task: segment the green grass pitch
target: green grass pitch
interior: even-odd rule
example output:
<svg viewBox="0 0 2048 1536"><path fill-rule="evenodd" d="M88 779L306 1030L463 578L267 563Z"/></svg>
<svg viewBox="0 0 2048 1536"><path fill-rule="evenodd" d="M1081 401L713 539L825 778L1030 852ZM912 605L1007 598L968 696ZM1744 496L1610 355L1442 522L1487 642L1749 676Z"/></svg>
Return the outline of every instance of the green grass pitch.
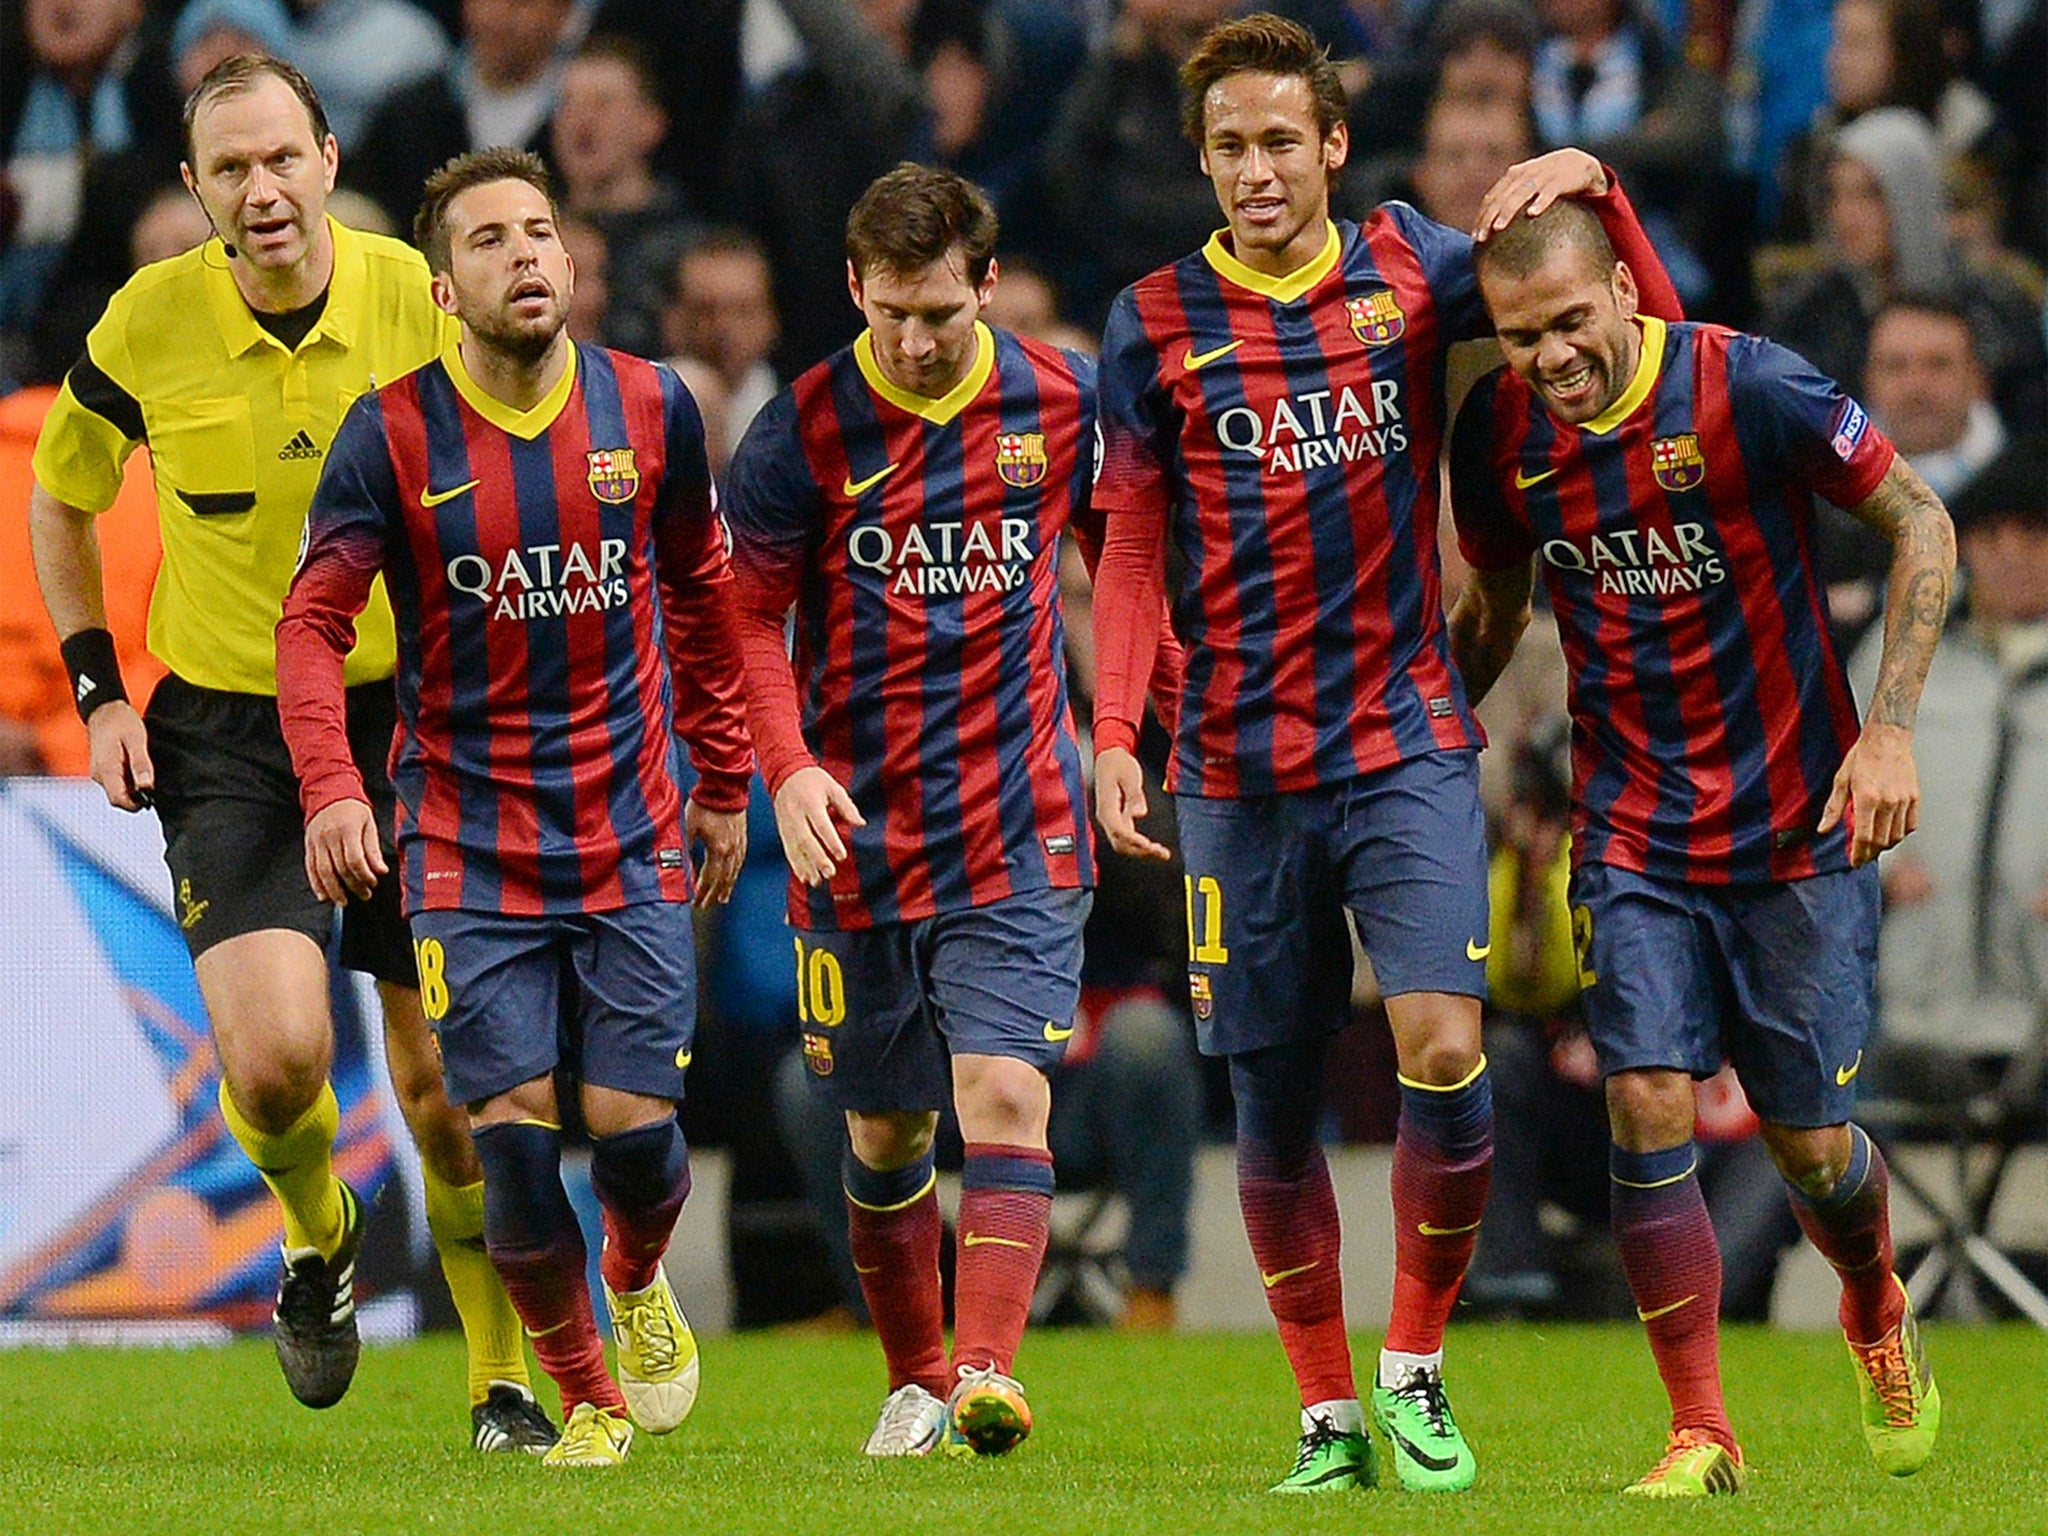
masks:
<svg viewBox="0 0 2048 1536"><path fill-rule="evenodd" d="M1947 1402L1937 1459L1916 1479L1892 1482L1871 1469L1860 1442L1849 1359L1836 1338L1732 1328L1723 1347L1729 1401L1754 1474L1748 1491L1704 1506L1640 1507L1614 1493L1661 1450L1662 1398L1637 1328L1456 1327L1449 1384L1482 1470L1472 1493L1432 1497L1382 1490L1289 1500L1262 1492L1289 1465L1296 1431L1290 1385L1276 1340L1263 1334L1138 1339L1085 1331L1033 1335L1019 1364L1038 1418L1033 1439L1004 1461L868 1463L858 1452L882 1392L873 1338L745 1336L707 1343L703 1394L692 1420L665 1440L642 1436L623 1470L551 1473L524 1459L478 1457L466 1448L459 1343L447 1338L367 1352L350 1397L324 1414L291 1403L262 1340L215 1352L0 1352L0 1532L324 1536L418 1532L585 1536L872 1536L917 1532L971 1535L1181 1536L1185 1533L1534 1536L1552 1532L1738 1532L1774 1536L2048 1536L2048 1336L2026 1328L1929 1328L1929 1347ZM1358 1360L1370 1361L1376 1340L1358 1339Z"/></svg>

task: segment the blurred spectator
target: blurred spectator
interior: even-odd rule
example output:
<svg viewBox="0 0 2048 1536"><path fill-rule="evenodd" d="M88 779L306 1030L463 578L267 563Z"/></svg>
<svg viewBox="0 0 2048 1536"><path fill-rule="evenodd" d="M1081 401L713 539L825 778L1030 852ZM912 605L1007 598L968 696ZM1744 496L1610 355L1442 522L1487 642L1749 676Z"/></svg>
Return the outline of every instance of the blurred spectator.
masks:
<svg viewBox="0 0 2048 1536"><path fill-rule="evenodd" d="M678 253L696 227L677 184L653 169L653 155L669 129L648 52L632 39L599 36L588 41L564 70L551 132L560 206L600 230L608 245L610 302L603 331L607 345L650 358L660 351L660 315Z"/></svg>
<svg viewBox="0 0 2048 1536"><path fill-rule="evenodd" d="M1064 317L1058 288L1050 276L1029 257L1005 255L999 261L999 281L992 300L982 313L989 324L1015 333L1092 356L1097 352L1098 339Z"/></svg>
<svg viewBox="0 0 2048 1536"><path fill-rule="evenodd" d="M362 152L371 117L389 96L442 70L451 51L448 36L430 16L408 0L294 0L299 22L289 55L317 90L346 162Z"/></svg>
<svg viewBox="0 0 2048 1536"><path fill-rule="evenodd" d="M1995 1084L2003 1060L2032 1040L2048 1001L2048 839L2042 836L2042 811L2048 804L2048 436L2037 433L2016 441L1952 502L1966 597L1935 654L1914 735L1922 788L1918 829L1883 862L1886 902L1879 954L1880 1030L1871 1073L1877 1087L1964 1095ZM1879 641L1874 633L1851 662L1852 681L1866 698L1877 669Z"/></svg>
<svg viewBox="0 0 2048 1536"><path fill-rule="evenodd" d="M1684 301L1697 307L1707 295L1709 248L1734 233L1725 214L1726 189L1716 172L1722 161L1722 102L1719 81L1672 46L1636 0L1539 0L1547 34L1537 48L1531 84L1532 107L1542 145L1582 147L1616 167ZM1737 240L1733 264L1739 269L1747 253L1747 241Z"/></svg>
<svg viewBox="0 0 2048 1536"><path fill-rule="evenodd" d="M187 0L173 27L170 45L173 73L180 98L189 94L213 67L238 54L255 53L287 58L293 52L294 26L282 0Z"/></svg>
<svg viewBox="0 0 2048 1536"><path fill-rule="evenodd" d="M1520 0L1449 0L1435 14L1422 47L1376 64L1362 89L1354 92L1350 117L1353 167L1368 181L1383 181L1389 164L1399 163L1418 152L1430 103L1437 100L1505 106L1522 114L1529 110L1531 77L1539 34L1532 8ZM1353 199L1359 208L1369 207L1377 198Z"/></svg>
<svg viewBox="0 0 2048 1536"><path fill-rule="evenodd" d="M345 162L353 181L380 203L399 227L410 231L426 177L456 155L475 148L507 144L546 153L546 126L555 108L567 54L575 46L579 14L573 0L461 0L462 42L439 70L389 95L371 116L359 153Z"/></svg>
<svg viewBox="0 0 2048 1536"><path fill-rule="evenodd" d="M1431 218L1462 232L1473 228L1484 196L1501 174L1534 151L1528 114L1500 98L1477 99L1441 96L1430 103L1424 130L1423 151L1410 172L1415 205Z"/></svg>
<svg viewBox="0 0 2048 1536"><path fill-rule="evenodd" d="M847 295L844 225L853 203L873 179L903 159L929 157L931 145L923 81L910 64L910 26L917 0L779 0L801 35L809 62L780 79L744 111L734 130L725 175L724 212L758 236L769 255L782 331L776 359L779 374L791 378L852 339L860 329L860 314Z"/></svg>
<svg viewBox="0 0 2048 1536"><path fill-rule="evenodd" d="M1086 65L1068 96L1041 155L1041 171L1062 243L1063 285L1084 324L1099 325L1116 294L1139 277L1200 245L1218 224L1214 193L1200 168L1197 151L1182 135L1177 70L1209 27L1242 7L1230 0L1127 0L1108 47Z"/></svg>
<svg viewBox="0 0 2048 1536"><path fill-rule="evenodd" d="M2006 446L2007 434L1989 397L1989 383L1968 315L1945 295L1906 293L1895 296L1880 309L1872 325L1863 401L1874 420L1938 496L1951 501Z"/></svg>
<svg viewBox="0 0 2048 1536"><path fill-rule="evenodd" d="M677 373L696 402L704 428L708 457L714 482L721 483L738 439L732 430L732 397L717 371L703 360L679 355L665 360Z"/></svg>
<svg viewBox="0 0 2048 1536"><path fill-rule="evenodd" d="M213 233L206 214L194 197L182 188L165 187L153 195L138 215L130 231L128 244L131 267L135 269L178 255L204 242Z"/></svg>
<svg viewBox="0 0 2048 1536"><path fill-rule="evenodd" d="M149 46L142 32L142 0L21 0L19 36L0 38L0 162L14 211L12 238L0 251L0 378L56 379L74 359L106 298L126 275L127 227L154 185L177 180L179 100L162 48Z"/></svg>
<svg viewBox="0 0 2048 1536"><path fill-rule="evenodd" d="M327 212L335 221L351 229L407 240L411 238L411 230L400 231L383 208L366 194L350 188L338 188L328 197Z"/></svg>
<svg viewBox="0 0 2048 1536"><path fill-rule="evenodd" d="M588 221L566 214L558 223L558 233L573 268L574 280L567 330L572 339L585 345L603 345L602 337L610 306L609 270L610 266L609 247L601 231Z"/></svg>
<svg viewBox="0 0 2048 1536"><path fill-rule="evenodd" d="M1831 0L1733 0L1734 20L1726 77L1729 163L1754 189L1755 225L1766 232L1780 227L1784 190L1780 180L1788 145L1808 130L1827 99L1824 63L1833 29Z"/></svg>
<svg viewBox="0 0 2048 1536"><path fill-rule="evenodd" d="M1980 91L1956 75L1947 56L1940 0L1835 0L1824 68L1826 96L1808 127L1788 144L1780 177L1785 202L1775 230L1781 239L1811 239L1826 197L1825 172L1828 145L1837 131L1863 114L1887 106L1915 111L1934 128L1941 153L1962 154L1983 139L1993 123L1992 109Z"/></svg>
<svg viewBox="0 0 2048 1536"><path fill-rule="evenodd" d="M771 360L780 329L766 256L757 241L739 231L719 230L703 236L687 245L675 263L673 295L662 316L662 344L673 362L691 358L708 366L717 376L726 394L725 431L718 448L728 460L755 415L782 387Z"/></svg>
<svg viewBox="0 0 2048 1536"><path fill-rule="evenodd" d="M1763 330L1859 396L1863 392L1870 323L1880 305L1897 291L1949 291L1969 319L1982 351L1995 405L2010 430L2040 423L2048 409L2048 358L2033 304L2006 277L1965 268L1948 243L1946 212L1933 133L1921 116L1905 108L1887 107L1868 112L1836 133L1827 169L1826 243L1823 266L1788 285L1773 303Z"/></svg>
<svg viewBox="0 0 2048 1536"><path fill-rule="evenodd" d="M602 0L590 29L592 35L620 35L634 38L649 50L671 130L657 157L660 170L683 187L689 205L701 209L713 207L719 195L721 169L726 161L731 128L743 97L745 81L740 58L742 19L750 0Z"/></svg>

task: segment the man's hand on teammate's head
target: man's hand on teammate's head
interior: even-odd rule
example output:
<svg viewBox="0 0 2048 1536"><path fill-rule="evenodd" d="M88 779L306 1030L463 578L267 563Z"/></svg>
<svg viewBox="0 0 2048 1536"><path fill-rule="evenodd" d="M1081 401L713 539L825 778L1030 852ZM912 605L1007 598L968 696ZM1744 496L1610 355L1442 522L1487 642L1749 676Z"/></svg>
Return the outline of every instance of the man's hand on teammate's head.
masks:
<svg viewBox="0 0 2048 1536"><path fill-rule="evenodd" d="M748 845L746 808L724 812L710 809L692 799L686 803L684 822L686 837L691 843L702 842L706 853L698 875L696 902L701 906L724 904L730 897L746 858Z"/></svg>
<svg viewBox="0 0 2048 1536"><path fill-rule="evenodd" d="M112 805L125 811L136 812L152 804L154 774L144 722L132 704L125 700L113 700L94 709L87 723L91 777L102 787Z"/></svg>
<svg viewBox="0 0 2048 1536"><path fill-rule="evenodd" d="M1601 161L1584 151L1566 147L1518 163L1506 170L1485 195L1471 236L1481 242L1525 212L1533 217L1540 214L1560 198L1606 193L1609 183Z"/></svg>
<svg viewBox="0 0 2048 1536"><path fill-rule="evenodd" d="M388 869L381 847L371 806L358 799L341 799L321 809L307 824L305 835L306 870L312 891L324 901L344 905L350 898L367 899Z"/></svg>
<svg viewBox="0 0 2048 1536"><path fill-rule="evenodd" d="M1130 751L1113 747L1100 750L1096 757L1095 784L1098 819L1115 850L1126 855L1162 861L1171 859L1171 850L1141 833L1137 824L1149 811L1142 766Z"/></svg>
<svg viewBox="0 0 2048 1536"><path fill-rule="evenodd" d="M1848 813L1851 866L1860 866L1903 840L1918 824L1920 795L1909 730L1893 724L1868 723L1842 762L1817 831L1826 834Z"/></svg>
<svg viewBox="0 0 2048 1536"><path fill-rule="evenodd" d="M816 886L832 878L848 851L837 826L862 827L866 822L846 789L824 769L810 765L789 775L773 798L778 830L790 869L805 886Z"/></svg>

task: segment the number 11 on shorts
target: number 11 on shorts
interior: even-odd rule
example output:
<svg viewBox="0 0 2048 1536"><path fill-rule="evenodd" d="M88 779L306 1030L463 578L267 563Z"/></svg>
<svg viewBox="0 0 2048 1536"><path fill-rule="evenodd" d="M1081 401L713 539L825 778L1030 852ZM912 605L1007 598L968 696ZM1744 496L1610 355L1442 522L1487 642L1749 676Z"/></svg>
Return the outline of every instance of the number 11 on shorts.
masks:
<svg viewBox="0 0 2048 1536"><path fill-rule="evenodd" d="M1220 882L1215 876L1184 876L1189 957L1193 963L1222 965L1228 963L1229 952L1223 941L1223 896ZM1198 905L1201 910L1198 924Z"/></svg>

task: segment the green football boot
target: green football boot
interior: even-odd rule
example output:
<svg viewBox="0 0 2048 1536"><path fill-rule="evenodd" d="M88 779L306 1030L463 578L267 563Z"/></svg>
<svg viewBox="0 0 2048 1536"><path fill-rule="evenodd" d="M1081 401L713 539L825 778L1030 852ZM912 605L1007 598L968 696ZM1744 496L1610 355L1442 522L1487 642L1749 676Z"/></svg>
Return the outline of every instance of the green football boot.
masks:
<svg viewBox="0 0 2048 1536"><path fill-rule="evenodd" d="M1744 1467L1739 1450L1731 1451L1703 1431L1689 1428L1673 1432L1661 1459L1646 1475L1622 1489L1623 1496L1658 1499L1699 1498L1738 1493L1744 1484Z"/></svg>
<svg viewBox="0 0 2048 1536"><path fill-rule="evenodd" d="M1899 1281L1905 1307L1899 1325L1876 1344L1862 1345L1849 1340L1848 1347L1859 1367L1858 1383L1863 1433L1871 1456L1880 1471L1897 1478L1915 1474L1933 1455L1941 1418L1941 1397L1925 1358L1912 1301Z"/></svg>
<svg viewBox="0 0 2048 1536"><path fill-rule="evenodd" d="M1324 1416L1305 1416L1296 1461L1291 1471L1268 1491L1283 1494L1314 1494L1375 1487L1377 1480L1376 1452L1369 1433L1340 1431Z"/></svg>
<svg viewBox="0 0 2048 1536"><path fill-rule="evenodd" d="M1401 1487L1413 1492L1459 1492L1472 1486L1476 1476L1476 1460L1456 1424L1438 1371L1412 1367L1401 1384L1391 1389L1375 1385L1371 1398L1374 1420L1392 1443L1394 1464Z"/></svg>

